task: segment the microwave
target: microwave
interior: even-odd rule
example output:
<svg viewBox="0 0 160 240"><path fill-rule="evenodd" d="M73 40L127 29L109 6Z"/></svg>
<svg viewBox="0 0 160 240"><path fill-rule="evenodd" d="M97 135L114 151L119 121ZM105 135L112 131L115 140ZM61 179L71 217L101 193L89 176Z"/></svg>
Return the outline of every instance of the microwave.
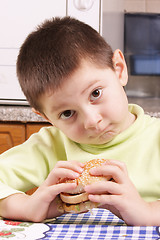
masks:
<svg viewBox="0 0 160 240"><path fill-rule="evenodd" d="M57 0L14 0L0 0L0 30L1 34L0 41L0 104L28 105L27 101L21 90L16 74L16 62L20 47L29 33L33 31L38 24L42 23L45 19L49 19L55 16L63 17L64 16L70 16L75 17L80 20L90 25L101 34L102 29L102 0Z"/></svg>

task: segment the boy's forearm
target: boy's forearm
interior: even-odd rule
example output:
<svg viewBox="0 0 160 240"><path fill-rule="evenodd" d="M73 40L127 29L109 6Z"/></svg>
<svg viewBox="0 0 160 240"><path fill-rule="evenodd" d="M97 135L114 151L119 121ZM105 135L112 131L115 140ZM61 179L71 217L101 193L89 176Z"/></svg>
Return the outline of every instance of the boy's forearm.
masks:
<svg viewBox="0 0 160 240"><path fill-rule="evenodd" d="M26 221L30 219L27 219L27 209L25 207L26 204L25 204L29 196L25 194L18 193L9 196L1 200L0 201L0 216L4 217L5 218L16 220L21 220Z"/></svg>
<svg viewBox="0 0 160 240"><path fill-rule="evenodd" d="M151 208L150 220L150 224L148 225L155 226L160 226L160 200L157 200L157 201L149 203Z"/></svg>
<svg viewBox="0 0 160 240"><path fill-rule="evenodd" d="M62 203L58 196L49 204L49 207L43 206L46 205L44 200L40 201L33 200L32 196L27 195L22 193L18 193L9 196L4 199L0 200L0 216L10 219L15 220L28 221L37 222L41 222L48 218L53 218L62 215L64 212L62 205ZM40 197L37 198L40 199Z"/></svg>

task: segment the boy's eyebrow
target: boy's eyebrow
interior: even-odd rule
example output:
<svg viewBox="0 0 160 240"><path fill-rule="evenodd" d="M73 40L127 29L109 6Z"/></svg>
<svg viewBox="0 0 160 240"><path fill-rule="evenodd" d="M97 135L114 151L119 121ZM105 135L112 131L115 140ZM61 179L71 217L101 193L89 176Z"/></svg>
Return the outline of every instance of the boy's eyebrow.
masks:
<svg viewBox="0 0 160 240"><path fill-rule="evenodd" d="M94 81L90 83L89 83L87 87L84 87L86 88L82 90L81 94L84 94L85 92L86 91L96 83L100 81L98 80L96 80Z"/></svg>
<svg viewBox="0 0 160 240"><path fill-rule="evenodd" d="M54 106L52 106L52 111L56 111L65 106L64 103Z"/></svg>

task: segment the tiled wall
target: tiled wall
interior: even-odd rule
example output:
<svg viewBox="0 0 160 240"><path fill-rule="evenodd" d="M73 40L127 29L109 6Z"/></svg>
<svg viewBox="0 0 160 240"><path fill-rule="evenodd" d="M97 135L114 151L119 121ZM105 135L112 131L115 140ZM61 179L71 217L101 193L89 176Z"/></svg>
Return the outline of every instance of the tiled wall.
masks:
<svg viewBox="0 0 160 240"><path fill-rule="evenodd" d="M160 13L160 0L124 0L124 9L128 12L145 12L156 13Z"/></svg>

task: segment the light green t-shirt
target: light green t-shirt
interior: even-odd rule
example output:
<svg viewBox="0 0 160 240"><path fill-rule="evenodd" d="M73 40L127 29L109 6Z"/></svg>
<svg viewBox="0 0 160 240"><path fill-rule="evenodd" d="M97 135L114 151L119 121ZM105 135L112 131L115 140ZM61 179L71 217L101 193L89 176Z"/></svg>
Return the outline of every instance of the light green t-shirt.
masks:
<svg viewBox="0 0 160 240"><path fill-rule="evenodd" d="M0 199L6 197L19 191L23 191L24 192L43 183L43 182L47 177L49 173L54 167L57 161L62 160L73 160L85 162L86 161L95 158L116 159L126 163L130 178L143 198L147 201L152 201L160 199L160 119L154 118L145 114L142 108L136 105L129 105L129 110L138 117L136 120L131 126L108 143L101 145L87 145L75 143L69 139L60 131L54 127L48 127L42 128L39 132L34 134L24 143L11 149L0 155Z"/></svg>

